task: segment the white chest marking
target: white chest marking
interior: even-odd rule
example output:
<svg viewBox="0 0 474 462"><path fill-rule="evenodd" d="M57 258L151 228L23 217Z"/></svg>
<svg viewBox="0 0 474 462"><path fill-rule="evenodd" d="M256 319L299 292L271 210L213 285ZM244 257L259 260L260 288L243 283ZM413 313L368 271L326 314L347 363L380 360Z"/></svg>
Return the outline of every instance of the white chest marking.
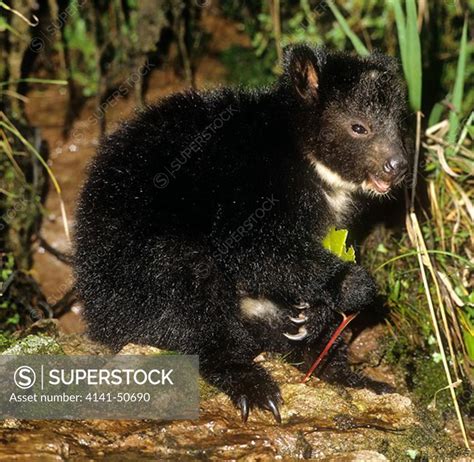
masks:
<svg viewBox="0 0 474 462"><path fill-rule="evenodd" d="M324 190L324 194L336 220L336 224L340 224L350 212L353 200L352 193L358 189L358 184L343 179L340 175L312 157L310 157L310 162L325 185L329 186L329 190Z"/></svg>
<svg viewBox="0 0 474 462"><path fill-rule="evenodd" d="M325 196L332 211L336 219L337 223L341 222L349 213L351 209L352 199L351 193L341 190L337 190L334 192L329 193L324 191Z"/></svg>

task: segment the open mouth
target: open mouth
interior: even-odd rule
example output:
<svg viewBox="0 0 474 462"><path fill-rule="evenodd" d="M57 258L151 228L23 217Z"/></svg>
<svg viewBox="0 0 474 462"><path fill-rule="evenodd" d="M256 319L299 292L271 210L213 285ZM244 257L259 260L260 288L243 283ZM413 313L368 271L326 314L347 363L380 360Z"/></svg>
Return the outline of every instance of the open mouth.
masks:
<svg viewBox="0 0 474 462"><path fill-rule="evenodd" d="M391 183L390 183L379 178L371 174L369 176L369 186L370 186L377 192L381 194L383 194L389 191L391 187Z"/></svg>

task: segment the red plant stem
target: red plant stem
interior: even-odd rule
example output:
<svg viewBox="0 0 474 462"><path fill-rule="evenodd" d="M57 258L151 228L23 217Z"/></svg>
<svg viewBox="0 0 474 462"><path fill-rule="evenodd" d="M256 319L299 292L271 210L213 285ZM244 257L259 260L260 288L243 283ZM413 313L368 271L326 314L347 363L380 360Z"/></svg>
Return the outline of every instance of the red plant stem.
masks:
<svg viewBox="0 0 474 462"><path fill-rule="evenodd" d="M303 379L301 383L305 383L310 377L314 371L324 358L327 354L329 350L339 336L345 328L358 314L359 312L348 315L342 313L343 319L341 323L336 330L328 342L324 349L320 354L307 373Z"/></svg>

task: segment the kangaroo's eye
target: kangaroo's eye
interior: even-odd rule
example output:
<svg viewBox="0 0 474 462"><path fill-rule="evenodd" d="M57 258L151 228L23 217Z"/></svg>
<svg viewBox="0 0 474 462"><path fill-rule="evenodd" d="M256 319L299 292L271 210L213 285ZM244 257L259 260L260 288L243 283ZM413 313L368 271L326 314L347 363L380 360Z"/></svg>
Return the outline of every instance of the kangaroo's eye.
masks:
<svg viewBox="0 0 474 462"><path fill-rule="evenodd" d="M364 135L368 134L368 130L363 126L359 124L353 124L351 127L352 131L357 134L360 135Z"/></svg>

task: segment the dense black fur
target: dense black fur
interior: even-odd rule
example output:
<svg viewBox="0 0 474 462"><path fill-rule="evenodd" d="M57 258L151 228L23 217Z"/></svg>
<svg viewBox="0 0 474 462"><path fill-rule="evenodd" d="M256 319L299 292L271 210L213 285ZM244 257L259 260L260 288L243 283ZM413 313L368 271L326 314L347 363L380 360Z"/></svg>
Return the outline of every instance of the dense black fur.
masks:
<svg viewBox="0 0 474 462"><path fill-rule="evenodd" d="M174 94L142 112L103 141L92 165L79 202L75 234L75 265L77 289L85 305L84 314L92 337L117 349L129 342L145 343L185 353L199 354L202 374L229 395L246 417L249 405L274 410L281 401L278 388L266 371L252 361L261 351L302 352L311 346L324 344L342 318L336 311L353 312L371 308L377 292L371 276L360 266L343 262L322 247L321 241L331 226L348 226L370 188L371 178L382 178L392 185L399 181L403 173L386 177L381 166L388 156L397 156L406 164L404 119L406 115L405 95L395 62L378 53L364 59L299 45L285 50L285 72L274 87L256 91L230 89ZM261 316L243 316L240 303L245 296L273 301L280 311ZM282 333L298 330L287 317L298 313L297 302L307 302L306 319L307 337L300 341L287 339ZM348 383L350 376L342 346L332 359L335 368L326 370L326 378ZM347 185L328 184L314 169L315 159L340 175ZM328 194L350 194L347 210L340 214L328 200ZM355 121L370 126L370 136L361 137L352 131ZM351 385L362 386L370 382L363 377L355 377Z"/></svg>

